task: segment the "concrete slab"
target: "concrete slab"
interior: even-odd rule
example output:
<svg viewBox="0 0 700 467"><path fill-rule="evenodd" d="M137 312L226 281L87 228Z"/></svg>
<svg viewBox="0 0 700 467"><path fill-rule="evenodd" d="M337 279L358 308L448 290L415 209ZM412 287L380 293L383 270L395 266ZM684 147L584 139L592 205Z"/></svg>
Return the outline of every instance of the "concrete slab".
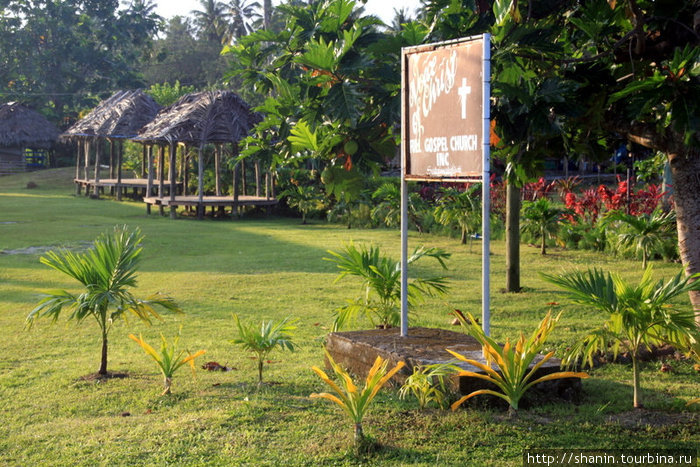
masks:
<svg viewBox="0 0 700 467"><path fill-rule="evenodd" d="M428 328L410 328L407 337L401 337L399 328L367 330L330 333L327 337L326 347L335 361L346 368L352 373L364 378L378 355L390 361L391 366L403 360L407 365L394 377L395 383L402 384L413 371L414 366L449 362L455 359L444 349L448 349L485 364L480 344L472 337L465 334L442 329ZM580 390L580 380L575 377L543 383L536 388L558 397L573 398ZM452 389L465 395L479 389L496 389L492 384L478 378L456 376L451 381ZM537 377L560 370L560 360L552 358L538 370ZM479 369L464 362L453 362L465 370L482 373ZM533 364L541 360L544 356L537 356Z"/></svg>

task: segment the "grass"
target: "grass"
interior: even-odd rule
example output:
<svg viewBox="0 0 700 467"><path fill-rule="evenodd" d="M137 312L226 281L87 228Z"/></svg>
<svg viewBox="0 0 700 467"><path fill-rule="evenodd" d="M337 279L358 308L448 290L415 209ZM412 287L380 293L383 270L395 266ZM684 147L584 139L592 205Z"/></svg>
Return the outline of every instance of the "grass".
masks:
<svg viewBox="0 0 700 467"><path fill-rule="evenodd" d="M518 420L506 419L504 410L475 400L456 412L418 410L415 400L400 400L396 390L382 391L365 421L365 432L382 444L380 450L364 458L352 453L352 427L332 404L309 400L309 394L325 389L309 368L323 363L322 342L333 321L332 310L358 294L359 282L332 283L337 273L332 263L322 260L328 249L338 250L349 241L375 243L395 258L399 255L398 231L349 229L316 221L303 226L298 219L252 216L237 220L173 220L154 214L148 217L142 204L74 197L70 168L0 178L0 351L4 357L0 362L0 465L252 464L521 465L523 448L611 449L615 448L698 449L700 436L699 404L686 408L685 401L698 396L700 376L688 363L671 362L675 372L660 374L658 361L643 364L642 389L647 409L641 417L632 411L631 366L616 363L595 369L584 383L580 405L555 400L523 409ZM101 382L80 379L98 368L100 339L96 324L39 321L30 331L24 329L24 319L37 302L41 291L56 287L77 290L69 280L38 262L39 253L27 253L29 247L83 247L115 224L139 225L146 237L137 291L140 297L159 290L175 297L187 313L148 327L138 322L117 325L110 334L109 370L129 373L129 377ZM639 280L638 263L595 253L554 249L544 258L535 247L522 246L522 294L500 293L505 280L504 242L496 240L492 246L492 334L498 339L531 331L550 308L564 313L548 347L561 350L600 321L596 313L565 302L555 289L536 274L593 266L618 271L629 280ZM480 255L452 239L411 233L410 244L442 247L453 253L450 263L451 290L446 299L428 301L415 309L412 325L449 327L451 307L480 314ZM160 332L173 336L181 325L181 347L208 350L204 358L237 368L230 372L199 372L196 381L183 373L175 376L173 396L161 396L161 377L127 335L140 332L146 340L157 340ZM265 370L266 385L258 388L255 362L230 342L236 335L232 312L247 321L297 316L296 352L274 352ZM655 262L655 276L668 278L677 272L679 265ZM438 264L417 264L421 271L441 274ZM27 190L27 181L34 181L39 187Z"/></svg>

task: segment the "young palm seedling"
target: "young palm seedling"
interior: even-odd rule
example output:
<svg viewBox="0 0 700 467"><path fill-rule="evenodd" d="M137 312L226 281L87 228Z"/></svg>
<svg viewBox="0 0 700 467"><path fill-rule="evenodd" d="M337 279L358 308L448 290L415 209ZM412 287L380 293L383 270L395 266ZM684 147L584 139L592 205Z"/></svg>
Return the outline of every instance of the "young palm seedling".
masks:
<svg viewBox="0 0 700 467"><path fill-rule="evenodd" d="M294 352L294 346L292 342L292 331L297 328L292 324L298 320L290 320L286 318L279 322L269 321L262 321L259 331L255 326L242 324L238 316L234 314L233 317L239 330L239 338L232 340L232 343L239 345L245 350L249 351L255 354L257 361L259 384L263 383L263 365L269 353L277 347L283 350L287 349Z"/></svg>
<svg viewBox="0 0 700 467"><path fill-rule="evenodd" d="M143 237L138 229L132 232L125 227L115 227L114 233L101 235L95 240L92 248L85 253L75 254L66 250L56 252L50 251L44 256L40 258L40 262L77 280L84 288L80 294L74 294L64 290L50 290L26 319L29 327L37 317L51 317L55 322L64 308L70 312L68 319L74 319L79 323L88 318L94 318L98 324L101 332L102 344L101 362L98 372L99 376L108 376L107 365L108 334L114 322L125 318L130 313L150 325L152 318L161 319L154 306L159 306L169 311L180 313L180 309L171 297L155 294L144 300L135 297L130 290L136 285L138 263L142 250L141 244Z"/></svg>
<svg viewBox="0 0 700 467"><path fill-rule="evenodd" d="M387 372L388 361L378 356L367 375L364 387L361 391L355 384L349 374L334 361L330 354L326 350L326 356L338 380L338 384L330 379L324 371L315 366L311 368L322 380L332 388L336 395L328 393L314 393L309 396L313 398L325 398L338 404L351 420L354 426L354 441L356 449L361 449L365 443L365 438L362 425L362 421L369 408L372 401L381 388L406 364L402 361Z"/></svg>
<svg viewBox="0 0 700 467"><path fill-rule="evenodd" d="M169 345L162 333L161 336L161 343L160 352L158 352L144 340L140 335L137 337L131 333L129 337L140 345L143 350L156 362L164 378L164 390L162 395L171 394L172 379L175 372L185 364L189 364L194 378L195 372L194 358L203 355L207 351L201 350L194 353L190 353L185 357L185 351L181 350L177 352L179 337L179 333L173 340L172 345Z"/></svg>
<svg viewBox="0 0 700 467"><path fill-rule="evenodd" d="M521 333L520 337L513 345L509 338L502 347L494 340L485 334L472 315L468 313L468 322L459 317L469 334L481 344L483 353L486 359L486 364L465 357L458 353L448 350L454 357L479 369L485 373L464 370L459 372L457 376L468 376L482 379L496 385L501 392L488 389L477 390L461 398L452 405L452 410L456 410L462 403L474 396L488 394L504 399L509 405L509 412L512 416L517 413L519 402L526 391L536 384L552 380L566 378L587 378L589 374L582 372L557 372L533 379L538 369L555 355L553 351L548 353L530 368L543 346L548 336L558 321L560 314L554 319L549 312L528 339ZM498 371L492 368L492 362L496 365Z"/></svg>
<svg viewBox="0 0 700 467"><path fill-rule="evenodd" d="M336 282L347 276L356 276L362 280L364 291L363 295L354 300L349 300L349 304L337 310L333 330L337 331L349 321L354 320L359 314L368 317L374 324L376 319L381 327L398 326L400 321L401 263L381 255L379 249L373 246L368 249L364 246L359 249L350 243L342 252L327 251L334 257L324 259L335 263L341 271L337 278ZM431 278L416 278L408 284L408 299L411 304L419 302L426 296L435 296L444 294L448 288L446 279L441 276ZM437 260L444 269L446 269L445 260L451 255L438 248L426 248L420 247L407 259L410 264L424 257L431 257Z"/></svg>
<svg viewBox="0 0 700 467"><path fill-rule="evenodd" d="M670 343L682 348L691 348L700 342L700 329L697 325L692 307L677 308L670 304L672 300L691 291L700 290L700 274L685 277L683 270L665 284L662 279L655 283L652 278L652 269L648 266L638 286L629 285L617 274L605 273L597 269L557 276L542 274L544 279L564 289L573 301L596 309L607 315L602 325L579 341L566 356L564 364L574 365L583 357L591 367L594 355L599 352L607 352L611 346L615 358L621 349L629 353L633 368L633 404L635 408L641 407L638 356L640 351L652 345Z"/></svg>

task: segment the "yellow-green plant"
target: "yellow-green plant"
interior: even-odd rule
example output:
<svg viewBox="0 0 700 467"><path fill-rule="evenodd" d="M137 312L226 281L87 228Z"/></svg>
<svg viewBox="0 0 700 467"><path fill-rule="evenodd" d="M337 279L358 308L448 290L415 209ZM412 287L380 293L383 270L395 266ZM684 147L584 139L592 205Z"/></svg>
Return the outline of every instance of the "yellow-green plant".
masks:
<svg viewBox="0 0 700 467"><path fill-rule="evenodd" d="M262 384L263 366L265 360L268 354L276 347L289 350L294 352L294 346L292 342L292 331L297 328L292 324L298 320L290 320L286 318L279 322L269 321L262 321L259 332L254 326L247 325L243 325L237 315L233 314L239 333L239 338L230 341L246 350L251 351L256 355L258 367L259 384Z"/></svg>
<svg viewBox="0 0 700 467"><path fill-rule="evenodd" d="M315 366L311 368L321 379L331 387L338 396L328 393L314 393L309 396L313 398L325 398L338 404L349 417L354 425L354 440L356 448L360 448L365 442L362 421L372 401L381 388L406 364L402 361L387 372L388 361L378 356L368 373L363 390L359 390L348 373L334 361L330 354L326 350L326 356L338 379L338 384L331 380L323 370Z"/></svg>
<svg viewBox="0 0 700 467"><path fill-rule="evenodd" d="M171 390L173 374L181 367L186 364L190 365L192 372L194 378L195 370L194 359L204 354L207 350L200 350L194 353L187 352L188 356L184 357L185 351L177 351L179 337L179 333L173 340L172 345L169 345L165 337L161 333L161 343L160 352L158 352L143 339L140 334L137 338L133 333L128 336L140 345L143 350L155 361L164 377L164 390L162 395L170 394Z"/></svg>
<svg viewBox="0 0 700 467"><path fill-rule="evenodd" d="M691 400L685 405L688 406L689 406L693 404L700 403L700 398L696 398Z"/></svg>
<svg viewBox="0 0 700 467"><path fill-rule="evenodd" d="M474 337L481 345L486 364L465 357L458 353L448 350L455 357L479 369L485 373L464 370L459 372L457 376L468 376L482 379L496 385L501 392L488 389L477 390L463 397L451 405L452 410L456 410L462 403L474 396L487 394L496 396L503 399L509 403L509 413L514 416L517 412L519 401L527 390L538 383L563 378L587 378L588 374L584 372L556 372L534 379L533 378L542 365L553 357L554 351L548 353L530 368L543 346L548 336L560 318L561 314L552 319L550 311L528 339L521 333L520 337L513 346L508 338L502 348L496 341L485 334L473 316L468 313L468 322L459 316L468 333ZM492 363L496 365L498 371L492 368Z"/></svg>
<svg viewBox="0 0 700 467"><path fill-rule="evenodd" d="M455 365L448 363L439 363L424 366L416 365L413 372L406 380L398 393L403 400L408 394L413 394L418 401L421 410L425 408L429 402L434 402L442 409L447 399L447 394L448 390L445 379L458 372L461 369Z"/></svg>

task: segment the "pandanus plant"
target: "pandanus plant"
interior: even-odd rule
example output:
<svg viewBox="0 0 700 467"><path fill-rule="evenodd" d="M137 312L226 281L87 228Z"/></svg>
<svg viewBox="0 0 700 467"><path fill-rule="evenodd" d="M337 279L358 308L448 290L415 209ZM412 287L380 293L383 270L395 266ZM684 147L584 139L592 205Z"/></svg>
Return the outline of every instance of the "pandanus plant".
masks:
<svg viewBox="0 0 700 467"><path fill-rule="evenodd" d="M486 363L467 358L459 353L446 349L450 353L459 360L469 364L483 372L464 370L460 371L457 375L482 379L497 386L500 392L489 389L478 390L466 395L451 405L451 409L455 410L468 399L478 395L492 395L505 400L509 405L509 413L512 417L517 414L519 403L524 394L532 387L540 383L557 379L568 378L587 378L589 374L582 372L555 372L539 377L535 377L539 369L555 355L552 351L543 356L541 360L535 362L548 336L554 328L561 315L553 319L549 311L528 339L522 332L519 338L514 344L508 338L503 346L499 345L495 340L485 334L481 327L472 315L468 313L468 321L457 315L468 333L481 344ZM497 369L491 368L494 363Z"/></svg>
<svg viewBox="0 0 700 467"><path fill-rule="evenodd" d="M336 393L314 393L309 396L313 398L325 398L339 405L348 416L354 425L354 442L357 450L365 444L365 438L362 421L369 408L372 401L379 391L405 364L402 360L391 370L387 370L388 361L378 356L368 373L365 382L364 387L360 390L348 373L334 361L330 354L326 350L326 357L338 379L338 383L334 382L324 371L313 365L312 370Z"/></svg>

